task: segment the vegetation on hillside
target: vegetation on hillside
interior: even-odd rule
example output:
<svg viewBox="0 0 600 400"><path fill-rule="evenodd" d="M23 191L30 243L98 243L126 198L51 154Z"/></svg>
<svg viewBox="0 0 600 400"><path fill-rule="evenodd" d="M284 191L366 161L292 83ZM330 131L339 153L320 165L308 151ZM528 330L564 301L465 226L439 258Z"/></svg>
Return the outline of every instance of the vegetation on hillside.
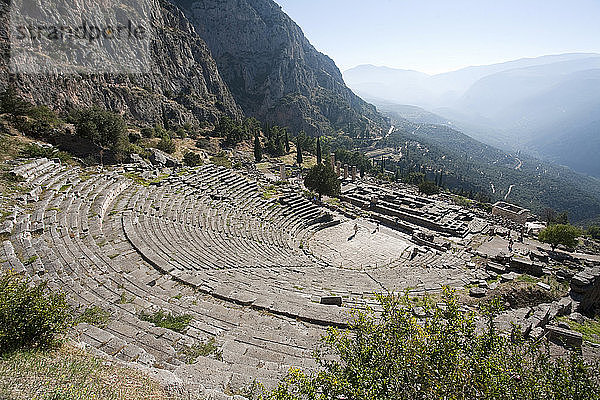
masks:
<svg viewBox="0 0 600 400"><path fill-rule="evenodd" d="M587 235L594 239L600 240L600 226L596 225L589 226L586 232Z"/></svg>
<svg viewBox="0 0 600 400"><path fill-rule="evenodd" d="M157 383L144 374L129 368L119 367L105 360L89 356L85 351L65 344L59 348L50 351L20 350L0 357L0 398L13 400L48 399L74 400L89 399L118 400L175 399Z"/></svg>
<svg viewBox="0 0 600 400"><path fill-rule="evenodd" d="M45 283L34 285L28 280L9 271L0 273L0 353L5 353L25 348L47 349L58 343L60 336L72 325L71 310L66 301L64 294L50 292Z"/></svg>
<svg viewBox="0 0 600 400"><path fill-rule="evenodd" d="M574 226L563 224L553 224L540 231L538 238L541 242L550 244L553 251L558 245L562 245L568 248L574 248L578 242L577 238L583 234L582 230Z"/></svg>
<svg viewBox="0 0 600 400"><path fill-rule="evenodd" d="M566 168L546 163L524 155L511 155L475 140L446 126L422 124L417 125L406 121L395 121L397 131L380 142L377 146L391 148L403 156L397 161L386 159L386 170L394 171L399 170L402 177L414 171L424 173L427 179L440 182L439 174L443 173L441 186L456 193L472 199L493 201L504 200L518 204L540 215L547 207L556 210L567 211L573 222L596 218L600 213L600 181L580 175Z"/></svg>
<svg viewBox="0 0 600 400"><path fill-rule="evenodd" d="M341 185L339 180L333 169L329 163L323 164L316 164L309 172L306 176L304 183L307 188L318 193L320 198L322 195L333 196L340 196Z"/></svg>
<svg viewBox="0 0 600 400"><path fill-rule="evenodd" d="M408 296L380 296L379 301L383 311L380 315L371 311L357 312L349 330L329 329L315 353L318 371L310 374L294 368L275 390L258 395L262 400L337 399L371 400L434 399L572 399L588 400L600 398L600 370L597 364L587 364L575 352L564 358L551 358L548 349L536 343L524 340L516 329L510 336L501 335L493 326L493 316L500 310L499 301L490 301L482 310L487 322L487 328L482 332L476 330L475 314L462 311L454 293L445 288L442 304L425 304L425 311L429 316L424 323L419 323L412 313L412 305Z"/></svg>

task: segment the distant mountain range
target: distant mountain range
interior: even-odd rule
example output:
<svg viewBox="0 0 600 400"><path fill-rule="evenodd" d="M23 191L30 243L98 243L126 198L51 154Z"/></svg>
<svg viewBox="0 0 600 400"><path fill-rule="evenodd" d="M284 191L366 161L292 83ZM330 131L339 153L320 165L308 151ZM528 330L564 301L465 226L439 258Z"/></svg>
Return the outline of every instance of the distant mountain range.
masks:
<svg viewBox="0 0 600 400"><path fill-rule="evenodd" d="M434 75L429 75L414 71L367 65L357 67L343 73L345 80L357 93L381 108L389 108L395 105L411 105L412 109L405 108L399 115L410 120L415 117L415 106L424 109L419 113L424 117L426 111L437 116L437 123L445 123L491 145L499 146L509 150L525 150L530 153L570 167L580 172L600 177L600 162L597 156L600 152L600 54L562 54L529 59L524 59L498 64L465 68L457 71ZM432 123L431 116L421 122Z"/></svg>

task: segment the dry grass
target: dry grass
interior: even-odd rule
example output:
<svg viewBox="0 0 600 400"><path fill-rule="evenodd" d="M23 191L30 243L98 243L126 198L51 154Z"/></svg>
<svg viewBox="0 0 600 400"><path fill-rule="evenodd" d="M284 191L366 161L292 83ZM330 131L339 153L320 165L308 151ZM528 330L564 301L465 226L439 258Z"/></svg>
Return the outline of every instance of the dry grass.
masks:
<svg viewBox="0 0 600 400"><path fill-rule="evenodd" d="M0 358L0 399L83 399L88 400L99 399L172 399L158 384L142 373L132 369L122 367L90 356L83 351L70 345L65 345L59 349L48 352L24 351L13 353Z"/></svg>

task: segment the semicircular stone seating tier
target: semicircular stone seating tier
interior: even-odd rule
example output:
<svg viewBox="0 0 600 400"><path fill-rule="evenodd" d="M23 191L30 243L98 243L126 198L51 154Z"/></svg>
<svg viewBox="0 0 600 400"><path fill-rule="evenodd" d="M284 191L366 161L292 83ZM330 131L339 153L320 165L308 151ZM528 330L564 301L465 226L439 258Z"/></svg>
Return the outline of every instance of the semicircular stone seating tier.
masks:
<svg viewBox="0 0 600 400"><path fill-rule="evenodd" d="M428 286L427 282L453 282L454 287L468 283L470 278L456 270L418 269L405 265L368 271L337 268L317 260L305 247L314 233L330 225L322 210L293 192L287 192L277 201L264 198L256 183L230 170L209 165L171 176L155 184L143 187L125 176L124 169L85 169L62 166L54 161L39 159L17 166L14 171L25 179L31 190L25 197L27 212L12 216L14 227L12 235L0 245L0 267L28 274L36 281L47 280L50 288L64 291L77 312L96 306L108 311L110 318L103 326L79 323L73 336L94 351L147 366L171 371L192 387L240 388L257 379L267 384L276 382L291 366L313 368L311 352L325 325L345 326L350 318L347 306L363 307L372 301L372 294L391 287L396 282L426 290L439 290L440 284ZM176 315L186 314L192 318L189 325L182 333L161 328L140 319L140 313L151 313L159 310ZM220 353L197 358L193 364L188 364L190 349L214 339ZM321 296L343 296L344 308L319 304Z"/></svg>
<svg viewBox="0 0 600 400"><path fill-rule="evenodd" d="M47 281L50 288L65 292L69 301L79 313L91 307L99 307L109 313L110 319L102 326L80 323L72 337L86 344L91 351L109 355L125 361L171 371L191 387L226 388L242 388L256 379L273 384L293 366L310 368L315 365L311 357L312 348L322 333L322 328L293 319L272 315L218 299L198 291L158 271L144 260L131 246L122 229L122 216L131 200L129 194L137 191L138 186L117 171L94 170L65 167L52 161L46 160L42 163L25 164L16 170L40 188L35 198L28 197L28 206L33 212L16 216L13 233L0 245L0 264L2 268L28 274L35 281ZM190 315L190 325L182 332L161 328L140 319L140 313L152 313L159 310L176 315ZM218 354L198 357L193 364L188 364L190 350L214 338L218 347Z"/></svg>
<svg viewBox="0 0 600 400"><path fill-rule="evenodd" d="M298 195L291 194L280 200L264 200L255 182L251 182L225 168L208 165L189 174L166 179L159 184L147 187L132 194L129 206L131 210L123 215L123 222L126 234L136 248L164 271L170 273L219 269L283 267L304 267L315 263L301 248L303 239L318 227L324 216L323 211Z"/></svg>

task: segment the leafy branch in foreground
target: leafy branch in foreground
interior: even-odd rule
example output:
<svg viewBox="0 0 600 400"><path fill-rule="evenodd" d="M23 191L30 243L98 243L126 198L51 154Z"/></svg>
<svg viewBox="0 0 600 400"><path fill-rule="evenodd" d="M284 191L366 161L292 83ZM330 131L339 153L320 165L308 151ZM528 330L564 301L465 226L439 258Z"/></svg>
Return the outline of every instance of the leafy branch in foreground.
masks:
<svg viewBox="0 0 600 400"><path fill-rule="evenodd" d="M59 337L72 325L71 310L63 293L49 293L46 283L31 285L29 280L21 277L10 271L6 272L0 272L0 354L7 353L18 349L29 348L46 349L51 347L58 342Z"/></svg>
<svg viewBox="0 0 600 400"><path fill-rule="evenodd" d="M444 289L444 305L426 305L426 311L429 316L425 321L418 321L413 315L408 296L380 296L379 301L383 309L383 313L357 312L349 330L329 329L315 354L319 369L311 375L293 368L275 390L259 395L262 400L331 399L395 399L600 399L600 372L597 365L587 364L575 353L560 359L550 359L548 348L522 338L519 329L514 329L512 335L502 335L493 328L493 317L500 309L498 300L490 302L482 311L488 321L485 329L476 329L476 314L463 312L455 294L449 289Z"/></svg>

